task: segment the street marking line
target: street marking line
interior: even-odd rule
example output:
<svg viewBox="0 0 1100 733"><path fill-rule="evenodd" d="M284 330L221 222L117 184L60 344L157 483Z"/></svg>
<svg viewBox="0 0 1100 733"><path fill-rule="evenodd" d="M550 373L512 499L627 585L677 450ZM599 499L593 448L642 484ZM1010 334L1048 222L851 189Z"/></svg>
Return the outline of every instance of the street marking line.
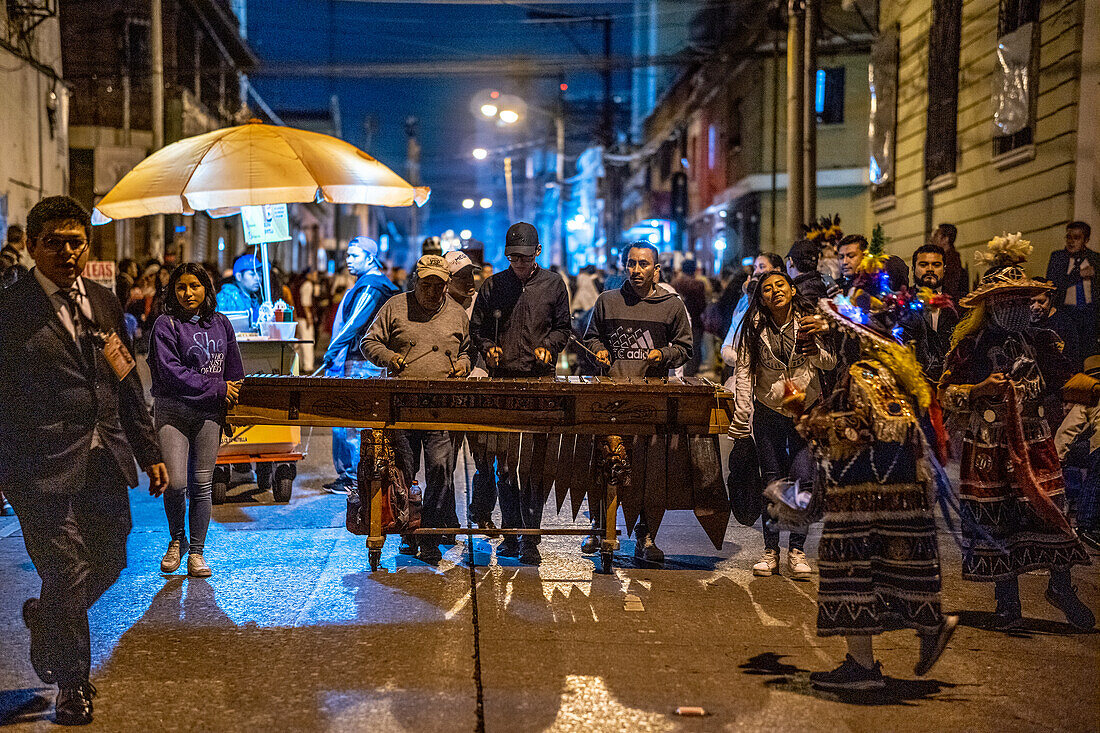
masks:
<svg viewBox="0 0 1100 733"><path fill-rule="evenodd" d="M1 527L0 528L0 538L5 538L10 536L20 530L21 526L20 522L16 519L11 522Z"/></svg>

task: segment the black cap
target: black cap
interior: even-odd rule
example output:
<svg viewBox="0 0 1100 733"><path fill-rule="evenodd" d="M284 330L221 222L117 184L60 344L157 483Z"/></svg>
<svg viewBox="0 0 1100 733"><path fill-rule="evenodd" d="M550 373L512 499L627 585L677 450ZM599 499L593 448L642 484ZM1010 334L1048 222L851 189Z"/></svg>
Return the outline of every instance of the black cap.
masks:
<svg viewBox="0 0 1100 733"><path fill-rule="evenodd" d="M526 222L518 222L509 228L506 235L505 250L505 256L515 254L529 256L535 255L539 242L537 231L534 226Z"/></svg>

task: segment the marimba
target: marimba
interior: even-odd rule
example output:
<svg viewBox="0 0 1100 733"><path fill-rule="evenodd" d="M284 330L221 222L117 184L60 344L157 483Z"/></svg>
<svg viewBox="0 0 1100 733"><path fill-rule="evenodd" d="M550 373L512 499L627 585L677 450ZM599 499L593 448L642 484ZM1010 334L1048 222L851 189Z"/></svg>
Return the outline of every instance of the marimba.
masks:
<svg viewBox="0 0 1100 733"><path fill-rule="evenodd" d="M685 452L689 437L725 433L733 412L733 394L704 378L665 378L560 377L533 379L369 379L263 375L246 376L236 406L226 416L231 425L255 424L352 427L366 429L360 461L360 477L370 477L370 532L366 541L372 569L377 568L385 538L381 528L381 483L390 455L388 431L395 429L425 429L486 433L494 452L508 455L524 481L525 475L542 477L545 486L557 485L559 510L571 489L575 517L586 493L604 507L601 566L609 572L614 551L618 549L616 518L621 488L629 482L632 471L626 441L669 440ZM539 446L539 441L521 440L523 432L556 435L543 455L534 455L524 446ZM554 530L555 534L589 534L591 530ZM456 533L449 529L420 529L424 533ZM528 533L536 530L494 530L506 534Z"/></svg>

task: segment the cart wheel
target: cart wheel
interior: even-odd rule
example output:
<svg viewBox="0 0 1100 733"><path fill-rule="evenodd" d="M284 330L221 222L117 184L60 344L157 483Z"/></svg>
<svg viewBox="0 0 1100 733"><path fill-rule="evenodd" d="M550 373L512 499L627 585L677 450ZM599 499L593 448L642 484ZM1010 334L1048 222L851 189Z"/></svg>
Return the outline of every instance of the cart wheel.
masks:
<svg viewBox="0 0 1100 733"><path fill-rule="evenodd" d="M372 549L368 551L369 564L372 571L377 571L380 566L381 550Z"/></svg>
<svg viewBox="0 0 1100 733"><path fill-rule="evenodd" d="M272 484L272 492L275 503L288 503L291 499L293 483L296 473L293 466L289 464L280 464L275 467L274 478Z"/></svg>
<svg viewBox="0 0 1100 733"><path fill-rule="evenodd" d="M267 491L272 490L272 484L273 464L269 463L256 463L255 470L257 478L257 485L260 491Z"/></svg>
<svg viewBox="0 0 1100 733"><path fill-rule="evenodd" d="M609 574L612 572L613 562L613 552L609 550L601 551L601 572L605 574Z"/></svg>
<svg viewBox="0 0 1100 733"><path fill-rule="evenodd" d="M217 505L223 504L226 499L228 487L230 471L227 466L216 466L214 471L212 484L211 495L212 504Z"/></svg>

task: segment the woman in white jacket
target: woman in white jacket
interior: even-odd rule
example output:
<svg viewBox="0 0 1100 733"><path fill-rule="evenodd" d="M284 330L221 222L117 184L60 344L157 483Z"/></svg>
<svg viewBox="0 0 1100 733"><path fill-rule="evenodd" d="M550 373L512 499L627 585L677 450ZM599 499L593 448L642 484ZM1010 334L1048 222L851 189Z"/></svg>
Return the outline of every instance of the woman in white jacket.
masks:
<svg viewBox="0 0 1100 733"><path fill-rule="evenodd" d="M827 328L815 314L814 305L799 297L791 278L784 272L770 272L760 278L734 345L736 356L734 380L735 412L729 433L734 438L754 436L764 484L790 476L793 459L808 446L794 428L797 415L788 399L792 394L803 394L806 409L822 396L819 372L834 369L836 357L826 349L822 336ZM762 526L765 544L763 556L753 567L754 576L771 576L778 568L780 534L778 528L765 521ZM807 580L812 572L803 551L805 535L791 532L788 547L788 569L792 579Z"/></svg>

